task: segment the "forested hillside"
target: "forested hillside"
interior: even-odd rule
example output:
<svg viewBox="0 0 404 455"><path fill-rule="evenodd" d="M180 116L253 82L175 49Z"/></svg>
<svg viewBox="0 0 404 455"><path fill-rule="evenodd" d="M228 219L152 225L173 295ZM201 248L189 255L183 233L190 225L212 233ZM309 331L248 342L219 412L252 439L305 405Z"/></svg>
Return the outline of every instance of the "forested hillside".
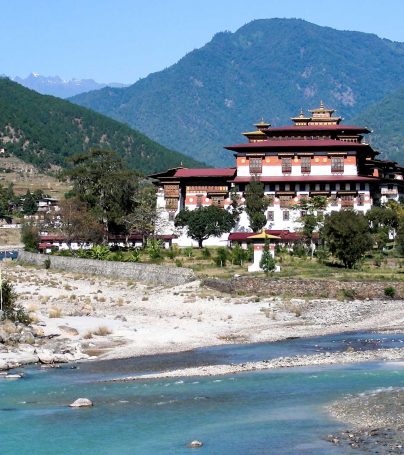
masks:
<svg viewBox="0 0 404 455"><path fill-rule="evenodd" d="M368 126L373 132L370 136L371 145L381 152L380 158L394 160L404 165L404 84L400 89L388 95L379 102L373 104L353 119L354 123Z"/></svg>
<svg viewBox="0 0 404 455"><path fill-rule="evenodd" d="M317 107L321 98L328 107L336 108L338 114L344 117L345 123L368 106L404 84L404 43L397 43L366 33L336 30L319 26L297 19L268 19L253 21L234 32L219 33L205 46L188 54L176 64L163 71L152 74L127 88L107 88L74 97L73 101L124 122L140 130L158 142L214 165L233 164L232 154L223 150L223 146L242 140L240 132L252 129L253 123L263 117L274 125L288 124L289 117L304 109Z"/></svg>
<svg viewBox="0 0 404 455"><path fill-rule="evenodd" d="M85 108L54 97L41 95L3 77L0 81L0 144L16 156L43 169L47 168L52 164L66 166L66 158L72 155L86 150L92 147L98 147L115 150L123 156L131 167L145 173L149 173L180 165L181 161L186 166L201 165L197 161L161 146L140 133L123 124Z"/></svg>

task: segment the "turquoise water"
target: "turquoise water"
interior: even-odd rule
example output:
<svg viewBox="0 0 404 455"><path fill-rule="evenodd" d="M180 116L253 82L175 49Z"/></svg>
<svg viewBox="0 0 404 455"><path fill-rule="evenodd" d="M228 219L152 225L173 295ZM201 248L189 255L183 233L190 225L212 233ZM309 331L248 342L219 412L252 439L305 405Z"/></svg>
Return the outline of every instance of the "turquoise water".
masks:
<svg viewBox="0 0 404 455"><path fill-rule="evenodd" d="M275 355L274 344L239 347L216 348L189 353L143 358L136 367L136 360L80 364L76 370L67 366L61 369L43 370L36 368L24 369L26 377L17 381L0 380L0 454L109 454L183 454L194 453L217 454L338 454L359 452L335 447L323 439L328 433L344 427L329 418L324 409L324 405L347 394L404 384L404 369L401 363L371 363L345 366L298 368L207 378L186 378L175 380L159 380L131 383L103 383L97 381L106 377L119 376L129 371L156 371L161 366L167 367L192 363L192 356L196 356L196 363L204 364L203 355L209 360L252 358L270 352ZM66 406L78 397L89 397L96 405L89 409L71 409ZM281 353L289 352L287 346L299 350L299 339L276 344ZM200 449L189 449L184 446L193 439L201 439L205 445ZM319 343L345 346L340 338L324 337ZM364 336L352 335L351 342L370 339L368 335ZM300 340L301 349L307 349L308 340ZM397 342L393 340L385 338L383 345Z"/></svg>

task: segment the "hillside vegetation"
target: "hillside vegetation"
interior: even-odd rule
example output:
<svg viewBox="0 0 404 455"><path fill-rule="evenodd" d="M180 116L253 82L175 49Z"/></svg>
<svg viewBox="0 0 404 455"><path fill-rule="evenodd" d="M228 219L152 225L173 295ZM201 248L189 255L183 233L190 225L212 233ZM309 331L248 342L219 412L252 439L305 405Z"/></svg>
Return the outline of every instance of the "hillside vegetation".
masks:
<svg viewBox="0 0 404 455"><path fill-rule="evenodd" d="M74 154L85 151L92 147L98 147L115 150L124 157L130 167L145 173L149 173L180 165L181 161L186 166L201 165L197 161L166 148L151 140L144 135L123 124L85 108L51 96L41 95L18 84L6 78L1 78L0 83L0 143L10 152L24 161L35 165L46 170L51 165L66 166L66 158Z"/></svg>
<svg viewBox="0 0 404 455"><path fill-rule="evenodd" d="M274 125L289 124L289 118L303 109L317 107L321 98L328 107L336 108L338 114L344 117L346 124L355 115L404 84L404 45L361 32L341 31L319 26L297 19L267 19L254 21L233 32L218 33L206 46L191 52L174 65L162 71L150 75L127 88L106 88L73 97L72 101L124 122L138 129L160 143L214 165L233 164L232 153L223 150L223 146L242 140L239 132L251 130L253 123L263 117Z"/></svg>
<svg viewBox="0 0 404 455"><path fill-rule="evenodd" d="M380 101L370 106L352 120L356 123L365 125L374 131L371 135L371 142L372 146L381 152L380 158L394 160L404 165L404 84L400 89L388 95Z"/></svg>

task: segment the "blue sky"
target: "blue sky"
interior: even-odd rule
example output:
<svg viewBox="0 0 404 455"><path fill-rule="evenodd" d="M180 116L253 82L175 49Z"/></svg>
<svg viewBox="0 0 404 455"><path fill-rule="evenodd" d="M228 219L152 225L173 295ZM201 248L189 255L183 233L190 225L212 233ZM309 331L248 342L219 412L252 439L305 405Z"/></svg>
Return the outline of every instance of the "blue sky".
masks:
<svg viewBox="0 0 404 455"><path fill-rule="evenodd" d="M45 75L59 75L64 78L93 78L101 82L119 82L130 83L173 64L188 52L207 43L216 32L227 30L234 31L253 19L277 17L293 17L302 18L314 23L344 30L355 30L373 33L395 41L404 41L404 0L198 0L12 0L0 0L2 20L0 34L1 38L0 74L24 76L33 71Z"/></svg>

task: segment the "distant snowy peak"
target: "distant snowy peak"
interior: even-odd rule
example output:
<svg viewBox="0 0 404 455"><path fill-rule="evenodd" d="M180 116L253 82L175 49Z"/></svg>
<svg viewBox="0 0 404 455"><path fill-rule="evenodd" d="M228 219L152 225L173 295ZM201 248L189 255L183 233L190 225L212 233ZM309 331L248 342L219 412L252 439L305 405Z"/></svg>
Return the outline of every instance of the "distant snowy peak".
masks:
<svg viewBox="0 0 404 455"><path fill-rule="evenodd" d="M58 76L43 76L38 73L32 72L25 79L17 76L12 80L28 88L36 91L42 94L56 96L62 98L67 98L82 93L103 88L107 86L120 88L126 86L125 84L117 83L99 83L91 79L78 79L74 78L70 80L64 80Z"/></svg>

